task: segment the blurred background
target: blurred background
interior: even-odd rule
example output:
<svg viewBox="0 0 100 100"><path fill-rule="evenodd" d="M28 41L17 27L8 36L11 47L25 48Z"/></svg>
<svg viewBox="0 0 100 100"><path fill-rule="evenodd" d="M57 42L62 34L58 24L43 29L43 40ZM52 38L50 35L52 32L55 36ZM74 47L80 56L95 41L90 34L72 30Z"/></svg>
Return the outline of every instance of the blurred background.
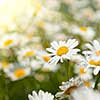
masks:
<svg viewBox="0 0 100 100"><path fill-rule="evenodd" d="M27 95L33 91L31 90L35 90L37 91L41 89L45 91L52 92L50 93L55 94L58 90L59 92L59 85L61 85L61 82L66 81L73 76L78 75L74 73L74 68L75 62L78 60L73 58L72 62L68 66L68 62L66 60L64 63L60 63L56 65L50 65L48 62L49 58L47 55L46 48L50 47L50 43L55 40L55 41L66 40L70 38L76 38L80 43L78 47L82 50L84 50L84 44L95 39L99 40L100 36L100 0L0 0L0 100L28 100ZM69 73L67 73L66 68L67 66L71 67Z"/></svg>

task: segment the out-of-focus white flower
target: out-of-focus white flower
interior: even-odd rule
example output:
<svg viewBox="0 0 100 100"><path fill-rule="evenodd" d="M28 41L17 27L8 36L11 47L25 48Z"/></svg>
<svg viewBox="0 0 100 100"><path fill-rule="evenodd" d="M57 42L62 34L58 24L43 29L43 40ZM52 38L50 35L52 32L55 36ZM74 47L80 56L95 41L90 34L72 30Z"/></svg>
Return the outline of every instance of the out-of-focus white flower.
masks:
<svg viewBox="0 0 100 100"><path fill-rule="evenodd" d="M0 64L0 69L1 69L5 72L6 72L10 69L9 68L13 67L13 64L8 62L9 61L1 61Z"/></svg>
<svg viewBox="0 0 100 100"><path fill-rule="evenodd" d="M88 55L100 56L100 42L96 40L92 41L94 42L88 43L86 45L87 49L90 49L86 51L83 51L83 54Z"/></svg>
<svg viewBox="0 0 100 100"><path fill-rule="evenodd" d="M13 65L13 67L9 68L6 72L7 76L11 78L12 81L18 80L23 78L29 75L30 75L31 71L30 67L25 67L27 68L21 67L19 66L21 65Z"/></svg>
<svg viewBox="0 0 100 100"><path fill-rule="evenodd" d="M22 66L31 66L31 62L35 60L34 59L36 56L36 50L32 49L34 48L27 47L25 48L21 48L21 50L16 51L17 56L18 58L18 60Z"/></svg>
<svg viewBox="0 0 100 100"><path fill-rule="evenodd" d="M94 89L91 89L83 87L81 88L80 88L75 91L72 91L74 92L70 95L73 97L73 100L100 100L100 93L97 91L92 90Z"/></svg>
<svg viewBox="0 0 100 100"><path fill-rule="evenodd" d="M42 68L41 63L42 62L38 62L40 61L33 59L35 60L33 60L29 62L28 63L28 64L31 68L34 72L35 71Z"/></svg>
<svg viewBox="0 0 100 100"><path fill-rule="evenodd" d="M93 44L86 44L86 45L89 50L85 51L83 51L83 54L85 54L87 61L87 62L89 65L89 66L94 68L94 73L93 71L94 75L97 75L99 73L100 69L100 45L99 41L95 40L91 43Z"/></svg>
<svg viewBox="0 0 100 100"><path fill-rule="evenodd" d="M19 38L18 34L13 34L11 35L3 35L5 36L1 38L0 47L1 48L9 48L17 46L19 43Z"/></svg>
<svg viewBox="0 0 100 100"><path fill-rule="evenodd" d="M89 40L93 39L95 35L95 30L94 32L93 28L84 26L81 27L75 26L72 28L72 33L75 34L82 36L84 39Z"/></svg>
<svg viewBox="0 0 100 100"><path fill-rule="evenodd" d="M54 97L51 93L45 92L41 90L40 90L38 94L34 91L33 90L32 95L29 94L28 96L29 100L53 100L54 98Z"/></svg>
<svg viewBox="0 0 100 100"><path fill-rule="evenodd" d="M78 76L82 79L86 81L87 80L93 79L92 78L92 70L88 68L87 68L86 64L80 62L80 63L75 65L75 73L79 75Z"/></svg>
<svg viewBox="0 0 100 100"><path fill-rule="evenodd" d="M42 68L41 66L42 71L56 71L58 68L58 66L54 64L50 64L49 61L51 58L47 52L43 51L39 52L37 57L42 66Z"/></svg>
<svg viewBox="0 0 100 100"><path fill-rule="evenodd" d="M83 86L87 88L94 88L95 84L94 80L86 80L88 81L84 81Z"/></svg>
<svg viewBox="0 0 100 100"><path fill-rule="evenodd" d="M72 78L68 81L66 82L62 82L62 86L58 87L62 90L62 92L58 92L56 95L56 97L63 99L65 97L69 95L75 90L80 87L83 83L83 81L78 77L74 78Z"/></svg>
<svg viewBox="0 0 100 100"><path fill-rule="evenodd" d="M82 55L78 54L74 55L73 55L71 59L72 62L80 63L79 62L83 61L84 57Z"/></svg>
<svg viewBox="0 0 100 100"><path fill-rule="evenodd" d="M17 51L18 56L20 56L24 61L25 58L29 58L34 56L35 54L36 56L35 50L30 48L22 48L21 50Z"/></svg>
<svg viewBox="0 0 100 100"><path fill-rule="evenodd" d="M63 62L63 59L71 59L72 56L76 54L77 54L77 52L81 51L78 49L73 49L78 45L78 41L75 39L70 39L66 42L67 41L60 41L58 42L54 41L51 43L51 47L49 48L47 48L47 52L48 50L51 54L50 55L52 56L50 60L48 61L51 63L55 63L56 65L59 61Z"/></svg>

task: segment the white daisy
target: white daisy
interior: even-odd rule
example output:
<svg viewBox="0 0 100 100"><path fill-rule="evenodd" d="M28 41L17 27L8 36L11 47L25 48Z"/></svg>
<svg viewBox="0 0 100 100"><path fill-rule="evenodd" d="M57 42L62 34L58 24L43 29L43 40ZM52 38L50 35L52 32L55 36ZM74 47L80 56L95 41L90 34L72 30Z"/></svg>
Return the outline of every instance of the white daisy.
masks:
<svg viewBox="0 0 100 100"><path fill-rule="evenodd" d="M5 35L1 40L0 44L0 48L8 48L13 47L18 45L19 41L18 35L17 34L13 34L11 35Z"/></svg>
<svg viewBox="0 0 100 100"><path fill-rule="evenodd" d="M82 55L78 54L74 55L73 55L71 59L72 62L78 63L82 61L83 61L84 57Z"/></svg>
<svg viewBox="0 0 100 100"><path fill-rule="evenodd" d="M43 51L40 51L42 52L39 52L37 58L41 64L42 66L42 71L56 71L58 68L58 66L54 64L50 64L49 61L51 58L47 52Z"/></svg>
<svg viewBox="0 0 100 100"><path fill-rule="evenodd" d="M48 50L47 51L51 53L50 55L52 56L50 60L48 61L51 63L55 63L55 64L59 62L59 61L63 62L63 59L71 59L72 56L76 54L77 54L77 52L81 51L78 49L73 49L78 45L78 41L75 39L70 39L66 42L64 41L60 41L58 42L54 41L51 43L51 47L46 49Z"/></svg>
<svg viewBox="0 0 100 100"><path fill-rule="evenodd" d="M88 55L92 54L96 56L100 56L100 42L96 40L92 41L94 42L88 43L87 42L86 46L89 50L83 52L83 54Z"/></svg>
<svg viewBox="0 0 100 100"><path fill-rule="evenodd" d="M99 41L95 40L90 44L86 44L86 46L89 50L83 52L83 54L85 54L87 61L87 62L89 65L89 66L94 68L94 73L93 71L94 75L97 75L99 73L100 69L100 45Z"/></svg>
<svg viewBox="0 0 100 100"><path fill-rule="evenodd" d="M62 86L58 87L62 90L62 92L58 92L56 95L56 97L63 99L64 98L69 95L75 90L80 87L83 83L83 81L78 77L74 78L72 78L68 81L66 82L62 82Z"/></svg>
<svg viewBox="0 0 100 100"><path fill-rule="evenodd" d="M85 80L83 86L87 88L94 88L95 84L95 81L93 80L87 80L86 82Z"/></svg>
<svg viewBox="0 0 100 100"><path fill-rule="evenodd" d="M33 71L34 71L38 70L42 68L41 64L42 63L36 60L34 60L29 62L29 67L30 65Z"/></svg>
<svg viewBox="0 0 100 100"><path fill-rule="evenodd" d="M75 65L75 73L78 74L79 77L84 80L88 80L92 79L92 70L88 68L87 67L85 63L86 62L79 62L79 63Z"/></svg>
<svg viewBox="0 0 100 100"><path fill-rule="evenodd" d="M87 61L88 65L88 67L90 67L94 69L93 71L94 75L97 75L99 73L100 69L100 57L98 56L99 57L95 56L88 56L87 59L88 63Z"/></svg>
<svg viewBox="0 0 100 100"><path fill-rule="evenodd" d="M36 55L35 50L31 48L27 47L29 48L22 48L21 50L17 51L17 53L19 57L19 59L23 59L23 60L27 58L34 57L32 56Z"/></svg>
<svg viewBox="0 0 100 100"><path fill-rule="evenodd" d="M82 36L84 39L89 40L93 39L95 35L95 31L90 27L82 26L83 27L74 26L72 29L72 33L75 34Z"/></svg>
<svg viewBox="0 0 100 100"><path fill-rule="evenodd" d="M70 95L73 97L73 100L100 100L100 93L97 91L93 91L95 90L88 88L82 87L80 88L75 91L72 91L74 92Z"/></svg>
<svg viewBox="0 0 100 100"><path fill-rule="evenodd" d="M13 65L13 67L9 69L6 73L8 75L8 77L10 77L12 81L18 80L21 79L27 76L30 75L31 72L31 69L29 67L26 67L26 68L22 67L20 65ZM20 66L20 67L19 66Z"/></svg>
<svg viewBox="0 0 100 100"><path fill-rule="evenodd" d="M29 94L28 96L29 100L53 100L54 98L54 97L51 93L45 92L41 90L40 90L38 94L34 91L33 90L32 95Z"/></svg>
<svg viewBox="0 0 100 100"><path fill-rule="evenodd" d="M13 64L7 61L1 61L0 64L0 69L1 69L5 72L7 72L9 69L10 68L14 67L13 66Z"/></svg>

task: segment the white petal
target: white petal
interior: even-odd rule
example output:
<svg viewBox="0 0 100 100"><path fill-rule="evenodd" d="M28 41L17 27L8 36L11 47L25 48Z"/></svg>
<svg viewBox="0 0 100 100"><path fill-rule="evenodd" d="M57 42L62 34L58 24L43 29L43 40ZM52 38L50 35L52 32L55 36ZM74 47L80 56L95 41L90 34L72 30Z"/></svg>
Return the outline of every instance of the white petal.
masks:
<svg viewBox="0 0 100 100"><path fill-rule="evenodd" d="M94 75L97 75L99 73L100 69L99 67L98 67L94 69Z"/></svg>
<svg viewBox="0 0 100 100"><path fill-rule="evenodd" d="M29 100L34 100L33 96L32 96L29 94L28 96Z"/></svg>

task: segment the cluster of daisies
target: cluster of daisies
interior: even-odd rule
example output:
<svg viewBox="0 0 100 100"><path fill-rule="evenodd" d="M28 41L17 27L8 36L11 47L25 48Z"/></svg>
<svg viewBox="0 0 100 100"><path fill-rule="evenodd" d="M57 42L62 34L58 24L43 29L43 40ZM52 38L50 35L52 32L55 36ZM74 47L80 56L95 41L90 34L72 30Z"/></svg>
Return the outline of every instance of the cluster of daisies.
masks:
<svg viewBox="0 0 100 100"><path fill-rule="evenodd" d="M44 76L50 72L62 74L58 71L65 68L65 72L67 76L62 76L68 79L63 81L61 86L59 86L61 92L57 92L54 97L54 95L48 92L41 90L37 93L35 90L30 94L28 96L29 100L57 100L61 99L78 100L100 100L100 86L99 82L100 66L100 50L99 33L100 29L99 28L100 24L99 19L100 21L100 0L43 0L9 0L9 4L7 0L1 0L0 6L0 64L0 76L5 75L3 76L12 81L20 81L26 77L31 76L35 78L40 82L41 80L45 80ZM4 12L1 12L4 8ZM85 50L83 50L84 48L85 46ZM44 73L43 75L40 73Z"/></svg>
<svg viewBox="0 0 100 100"><path fill-rule="evenodd" d="M93 41L93 42L86 44L86 46L88 50L83 51L82 54L82 55L77 52L80 52L80 49L77 49L76 46L78 45L78 41L75 39L68 39L66 43L66 41L61 41L57 42L55 41L51 43L51 47L49 48L47 48L47 50L49 53L49 55L47 55L51 58L48 61L48 63L52 64L56 64L55 65L61 62L62 63L64 63L65 60L72 61L76 62L75 63L74 70L77 75L76 76L71 78L67 81L66 82L62 82L62 86L58 87L61 89L61 92L59 92L55 95L55 99L54 98L54 97L51 93L45 92L44 93L41 89L38 94L34 91L33 90L32 95L29 94L28 96L29 100L44 100L48 99L49 100L53 100L62 99L69 98L69 100L94 100L94 99L98 100L100 99L100 95L99 90L94 91L95 85L99 83L97 83L94 81L98 81L93 79L93 75L95 75L99 74L100 68L100 59L99 61L100 53L100 42L96 40ZM69 67L71 66L66 66Z"/></svg>

